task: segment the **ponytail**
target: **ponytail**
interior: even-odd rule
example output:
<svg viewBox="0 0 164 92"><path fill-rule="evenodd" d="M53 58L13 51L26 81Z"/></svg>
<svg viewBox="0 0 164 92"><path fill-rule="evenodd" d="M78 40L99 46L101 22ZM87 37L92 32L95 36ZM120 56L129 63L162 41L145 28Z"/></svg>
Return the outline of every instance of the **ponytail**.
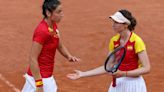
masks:
<svg viewBox="0 0 164 92"><path fill-rule="evenodd" d="M128 27L129 30L132 31L134 30L136 25L137 25L137 22L134 16L133 18L133 15L131 14L132 13L127 10L123 9L118 11L120 12L120 13L130 21L130 25Z"/></svg>
<svg viewBox="0 0 164 92"><path fill-rule="evenodd" d="M42 13L45 18L47 18L46 10L47 11L48 11L52 13L53 11L54 10L62 3L58 0L44 0L44 2L42 6Z"/></svg>

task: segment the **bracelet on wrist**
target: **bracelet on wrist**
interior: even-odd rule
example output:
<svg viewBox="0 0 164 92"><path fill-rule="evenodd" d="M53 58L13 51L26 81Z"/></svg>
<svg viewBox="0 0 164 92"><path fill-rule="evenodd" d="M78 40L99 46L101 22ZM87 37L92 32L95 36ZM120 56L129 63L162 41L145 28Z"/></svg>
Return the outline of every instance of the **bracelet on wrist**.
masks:
<svg viewBox="0 0 164 92"><path fill-rule="evenodd" d="M127 70L126 72L126 78L127 76Z"/></svg>
<svg viewBox="0 0 164 92"><path fill-rule="evenodd" d="M122 77L127 77L127 71L124 71L122 75Z"/></svg>
<svg viewBox="0 0 164 92"><path fill-rule="evenodd" d="M42 87L43 85L42 79L37 79L39 80L35 80L36 87Z"/></svg>

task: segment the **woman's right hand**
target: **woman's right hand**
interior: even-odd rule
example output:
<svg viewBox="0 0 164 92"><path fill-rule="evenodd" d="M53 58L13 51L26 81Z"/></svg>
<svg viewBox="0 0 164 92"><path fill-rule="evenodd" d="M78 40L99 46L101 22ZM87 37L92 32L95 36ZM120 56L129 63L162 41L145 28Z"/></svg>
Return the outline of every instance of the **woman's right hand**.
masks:
<svg viewBox="0 0 164 92"><path fill-rule="evenodd" d="M76 70L75 70L74 69L75 73L69 74L67 74L67 77L70 79L74 80L78 79L82 77L82 71Z"/></svg>

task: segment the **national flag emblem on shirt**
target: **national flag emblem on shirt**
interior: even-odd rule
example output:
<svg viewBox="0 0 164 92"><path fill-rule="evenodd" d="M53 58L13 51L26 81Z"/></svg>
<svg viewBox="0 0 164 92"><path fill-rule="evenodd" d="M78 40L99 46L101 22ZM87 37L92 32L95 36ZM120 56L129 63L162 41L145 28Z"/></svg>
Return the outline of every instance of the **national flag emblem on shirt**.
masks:
<svg viewBox="0 0 164 92"><path fill-rule="evenodd" d="M53 37L58 38L59 38L59 30L58 32L57 28L55 32L52 28L48 27L48 30Z"/></svg>
<svg viewBox="0 0 164 92"><path fill-rule="evenodd" d="M133 46L127 46L127 50L133 50Z"/></svg>

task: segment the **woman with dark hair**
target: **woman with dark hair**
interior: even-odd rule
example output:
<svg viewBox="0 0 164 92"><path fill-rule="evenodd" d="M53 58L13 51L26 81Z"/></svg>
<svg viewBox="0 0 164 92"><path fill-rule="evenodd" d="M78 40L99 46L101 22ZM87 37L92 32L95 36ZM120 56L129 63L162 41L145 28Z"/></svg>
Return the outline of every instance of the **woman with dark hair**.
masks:
<svg viewBox="0 0 164 92"><path fill-rule="evenodd" d="M125 47L126 51L126 54L124 59L119 68L119 70L112 74L113 73L109 73L114 77L117 78L116 87L113 87L111 82L111 85L108 91L109 92L146 92L146 87L145 82L142 76L144 74L145 74L149 73L150 69L150 65L148 56L147 54L145 45L142 39L135 33L132 31L134 30L137 23L136 20L131 13L127 10L122 9L122 10L117 11L116 13L110 16L110 18L113 22L113 29L117 34L111 38L110 42L109 43L109 53L111 52L120 45ZM87 71L83 72L78 70L75 70L76 73L70 74L67 75L68 78L73 79L77 79L83 77L96 75L106 73L104 66L100 66L100 67Z"/></svg>
<svg viewBox="0 0 164 92"><path fill-rule="evenodd" d="M79 61L79 59L71 55L67 49L62 43L57 25L56 23L59 23L63 16L63 13L61 3L59 0L45 0L42 6L42 13L44 17L38 25L35 30L33 35L33 39L32 46L30 54L29 61L30 64L28 69L27 74L25 74L26 81L24 86L22 90L22 92L57 92L57 86L54 77L52 76L54 67L54 60L56 49L66 58L70 61L77 62L75 61Z"/></svg>

